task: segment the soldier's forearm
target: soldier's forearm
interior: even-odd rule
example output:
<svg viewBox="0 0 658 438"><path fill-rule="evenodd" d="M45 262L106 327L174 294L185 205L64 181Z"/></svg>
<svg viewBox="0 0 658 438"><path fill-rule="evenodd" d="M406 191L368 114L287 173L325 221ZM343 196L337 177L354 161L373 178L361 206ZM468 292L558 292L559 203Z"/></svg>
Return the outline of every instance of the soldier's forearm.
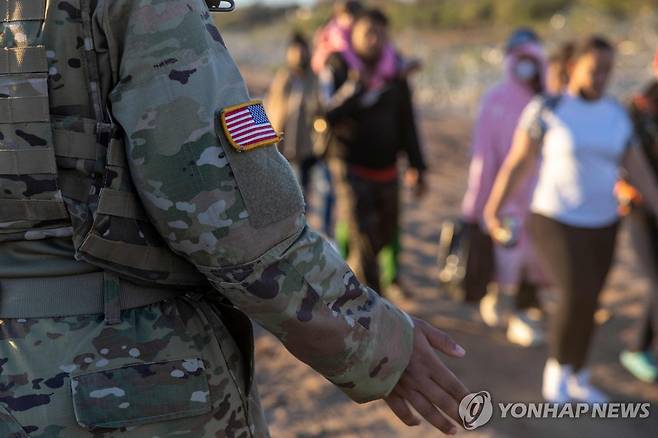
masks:
<svg viewBox="0 0 658 438"><path fill-rule="evenodd" d="M314 232L305 228L301 235L292 242L284 242L253 263L240 266L217 269L205 267L200 268L220 292L229 298L236 306L277 336L294 355L321 373L356 401L364 402L383 397L394 387L407 364L411 353L413 330L409 317L360 283L332 247Z"/></svg>

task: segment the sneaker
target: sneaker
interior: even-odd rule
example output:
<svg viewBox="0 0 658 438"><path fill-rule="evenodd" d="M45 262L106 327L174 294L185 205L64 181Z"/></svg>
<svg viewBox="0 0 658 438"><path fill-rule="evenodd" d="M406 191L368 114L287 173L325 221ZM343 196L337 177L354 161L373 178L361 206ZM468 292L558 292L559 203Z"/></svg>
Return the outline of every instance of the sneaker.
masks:
<svg viewBox="0 0 658 438"><path fill-rule="evenodd" d="M572 374L569 378L567 384L567 391L570 398L574 400L591 404L598 403L604 403L609 401L607 396L601 391L595 387L590 382L590 376L588 370L581 370L580 372Z"/></svg>
<svg viewBox="0 0 658 438"><path fill-rule="evenodd" d="M543 374L542 395L547 402L563 404L569 401L570 399L567 388L569 379L572 375L572 367L569 365L562 365L555 359L549 358L546 363Z"/></svg>
<svg viewBox="0 0 658 438"><path fill-rule="evenodd" d="M529 309L524 311L518 312L510 317L507 330L507 338L510 343L525 347L530 347L537 346L543 343L544 339L544 332L541 323L541 312L537 309Z"/></svg>
<svg viewBox="0 0 658 438"><path fill-rule="evenodd" d="M494 292L489 292L480 300L479 308L482 319L489 327L503 327L507 323L512 307L512 297L505 294Z"/></svg>
<svg viewBox="0 0 658 438"><path fill-rule="evenodd" d="M637 379L644 382L651 383L655 382L658 378L658 367L652 355L648 352L642 352L622 351L620 355L620 361L624 368L629 372Z"/></svg>

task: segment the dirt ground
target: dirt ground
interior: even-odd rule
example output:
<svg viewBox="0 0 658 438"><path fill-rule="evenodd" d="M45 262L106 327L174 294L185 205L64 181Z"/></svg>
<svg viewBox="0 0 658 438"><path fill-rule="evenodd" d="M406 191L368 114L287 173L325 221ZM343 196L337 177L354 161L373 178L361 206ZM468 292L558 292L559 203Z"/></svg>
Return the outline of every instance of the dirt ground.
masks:
<svg viewBox="0 0 658 438"><path fill-rule="evenodd" d="M402 308L433 323L453 336L468 352L464 359L447 361L471 390L488 390L495 402L541 401L540 386L542 369L547 355L545 347L525 349L507 344L503 331L489 329L483 324L474 308L450 301L438 288L435 261L440 223L445 218L457 215L466 180L467 150L471 120L465 116L424 114L422 125L431 171L429 175L431 193L420 203L411 203L409 194L405 192L402 280L409 297L395 302ZM260 329L257 339L257 380L273 438L350 437L430 437L443 435L426 425L408 429L389 411L383 401L357 406L320 376L291 356L275 338ZM658 386L636 382L618 363L618 353L632 334L633 323L643 308L647 285L634 267L633 255L622 232L615 269L609 281L601 303L613 316L598 329L590 356L593 381L618 401L652 401L652 415L646 420L503 420L494 418L490 424L475 432L460 432L460 437L658 437Z"/></svg>

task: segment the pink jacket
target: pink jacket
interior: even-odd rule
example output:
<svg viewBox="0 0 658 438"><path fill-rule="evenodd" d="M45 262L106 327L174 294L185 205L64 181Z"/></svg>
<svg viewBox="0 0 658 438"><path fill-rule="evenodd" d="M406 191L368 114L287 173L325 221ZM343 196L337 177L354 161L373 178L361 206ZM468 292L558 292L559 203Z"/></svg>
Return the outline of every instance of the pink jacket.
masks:
<svg viewBox="0 0 658 438"><path fill-rule="evenodd" d="M351 28L342 27L335 19L329 22L326 26L318 30L315 37L315 45L311 65L313 70L316 74L320 74L324 68L327 60L332 53L337 52L341 52L348 49L351 43L350 39L351 35Z"/></svg>
<svg viewBox="0 0 658 438"><path fill-rule="evenodd" d="M472 159L469 172L468 188L462 204L463 217L468 221L482 223L484 207L488 199L497 174L510 150L518 121L524 109L534 96L533 92L518 81L512 71L518 58L523 55L533 57L545 68L546 62L543 50L538 44L532 43L520 47L505 59L505 77L503 81L491 89L482 100L479 114L474 130L472 148ZM511 216L523 223L528 212L530 200L537 178L533 178L510 197L500 212L505 216Z"/></svg>

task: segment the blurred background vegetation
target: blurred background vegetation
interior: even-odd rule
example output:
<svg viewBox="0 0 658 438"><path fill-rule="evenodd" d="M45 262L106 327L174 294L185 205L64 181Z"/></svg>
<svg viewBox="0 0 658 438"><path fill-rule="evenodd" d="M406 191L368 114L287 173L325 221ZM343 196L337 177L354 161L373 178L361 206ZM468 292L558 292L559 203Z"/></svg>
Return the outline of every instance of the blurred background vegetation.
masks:
<svg viewBox="0 0 658 438"><path fill-rule="evenodd" d="M542 25L557 14L571 17L577 22L586 23L585 18L591 14L602 15L615 20L624 20L653 13L658 7L658 0L465 0L461 1L449 0L381 0L371 2L385 9L391 15L395 28L406 28L411 27L430 30L490 27L502 24L506 25L531 24ZM270 6L259 3L249 6L239 6L235 13L221 20L226 29L245 29L279 21L292 22L303 28L316 28L330 16L330 1L319 1L315 7L299 9L295 6Z"/></svg>
<svg viewBox="0 0 658 438"><path fill-rule="evenodd" d="M624 99L637 90L652 76L651 64L658 42L658 0L364 0L371 5L377 5L386 11L392 19L394 42L405 56L416 57L423 61L424 69L414 80L417 101L424 111L454 111L474 113L482 93L500 78L503 67L503 44L510 32L518 26L531 26L537 30L549 52L565 42L592 33L603 34L618 46L618 64L611 91L617 98ZM215 14L216 21L255 95L262 96L274 73L283 63L285 45L292 31L300 30L311 39L317 29L330 18L332 0L320 0L312 6L275 6L255 3L248 5L237 0L237 10L229 14Z"/></svg>

